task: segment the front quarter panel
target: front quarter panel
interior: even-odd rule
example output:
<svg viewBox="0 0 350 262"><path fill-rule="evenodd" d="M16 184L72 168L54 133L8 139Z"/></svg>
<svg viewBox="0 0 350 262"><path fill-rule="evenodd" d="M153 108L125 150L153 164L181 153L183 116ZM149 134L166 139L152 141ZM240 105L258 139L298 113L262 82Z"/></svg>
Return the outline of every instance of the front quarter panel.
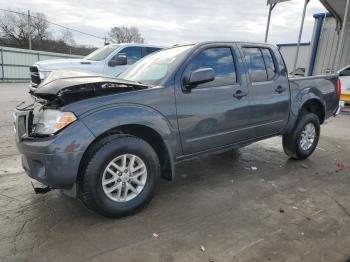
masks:
<svg viewBox="0 0 350 262"><path fill-rule="evenodd" d="M139 105L135 104L131 105L125 104L101 109L90 114L81 119L96 137L97 137L114 128L127 125L139 125L149 127L158 133L162 138L166 145L172 159L182 151L178 139L176 127L172 127L166 117L154 109L143 105Z"/></svg>

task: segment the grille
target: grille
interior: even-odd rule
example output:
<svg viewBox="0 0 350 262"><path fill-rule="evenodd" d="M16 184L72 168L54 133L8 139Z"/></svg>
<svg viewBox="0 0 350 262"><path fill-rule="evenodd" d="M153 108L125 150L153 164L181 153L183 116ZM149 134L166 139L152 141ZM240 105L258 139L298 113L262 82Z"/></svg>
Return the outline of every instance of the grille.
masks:
<svg viewBox="0 0 350 262"><path fill-rule="evenodd" d="M41 80L39 74L38 68L35 66L30 66L31 82L33 87L37 87L40 84Z"/></svg>
<svg viewBox="0 0 350 262"><path fill-rule="evenodd" d="M19 137L23 137L27 133L26 126L26 115L20 115L19 117L18 115L17 129L18 135Z"/></svg>
<svg viewBox="0 0 350 262"><path fill-rule="evenodd" d="M27 137L31 134L33 121L33 112L31 111L25 111L21 112L17 112L16 115L16 119L15 128L17 135L17 136L20 141L23 137Z"/></svg>

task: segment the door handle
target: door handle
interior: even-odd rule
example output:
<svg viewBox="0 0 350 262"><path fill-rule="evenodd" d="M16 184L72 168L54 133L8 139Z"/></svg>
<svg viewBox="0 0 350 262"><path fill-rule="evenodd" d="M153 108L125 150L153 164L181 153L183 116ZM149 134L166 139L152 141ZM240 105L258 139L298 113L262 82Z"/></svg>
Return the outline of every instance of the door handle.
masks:
<svg viewBox="0 0 350 262"><path fill-rule="evenodd" d="M276 92L280 94L281 93L287 90L285 89L287 88L280 86L278 86L275 90Z"/></svg>
<svg viewBox="0 0 350 262"><path fill-rule="evenodd" d="M237 90L233 95L233 97L238 98L236 99L241 99L243 97L247 95L247 93L241 90Z"/></svg>

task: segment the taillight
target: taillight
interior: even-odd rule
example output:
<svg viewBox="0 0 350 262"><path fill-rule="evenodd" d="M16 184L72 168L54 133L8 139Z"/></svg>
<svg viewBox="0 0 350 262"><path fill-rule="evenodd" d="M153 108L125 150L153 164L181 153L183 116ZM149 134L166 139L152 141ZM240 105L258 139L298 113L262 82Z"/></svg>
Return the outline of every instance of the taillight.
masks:
<svg viewBox="0 0 350 262"><path fill-rule="evenodd" d="M339 78L337 81L337 90L338 100L340 98L341 94L341 81Z"/></svg>

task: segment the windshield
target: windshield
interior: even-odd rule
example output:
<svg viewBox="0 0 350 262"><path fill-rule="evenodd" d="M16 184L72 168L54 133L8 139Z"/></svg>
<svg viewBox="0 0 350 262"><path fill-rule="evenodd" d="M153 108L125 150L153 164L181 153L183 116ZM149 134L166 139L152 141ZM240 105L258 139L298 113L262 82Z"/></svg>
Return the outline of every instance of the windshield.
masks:
<svg viewBox="0 0 350 262"><path fill-rule="evenodd" d="M107 57L114 51L121 46L119 45L107 45L107 46L100 48L96 50L90 54L85 57L85 59L89 60L98 61L104 60Z"/></svg>
<svg viewBox="0 0 350 262"><path fill-rule="evenodd" d="M193 45L184 46L176 47L156 52L156 53L149 55L135 63L135 64L117 77L144 84L155 85L161 85L175 69L181 62L186 55L193 46Z"/></svg>

